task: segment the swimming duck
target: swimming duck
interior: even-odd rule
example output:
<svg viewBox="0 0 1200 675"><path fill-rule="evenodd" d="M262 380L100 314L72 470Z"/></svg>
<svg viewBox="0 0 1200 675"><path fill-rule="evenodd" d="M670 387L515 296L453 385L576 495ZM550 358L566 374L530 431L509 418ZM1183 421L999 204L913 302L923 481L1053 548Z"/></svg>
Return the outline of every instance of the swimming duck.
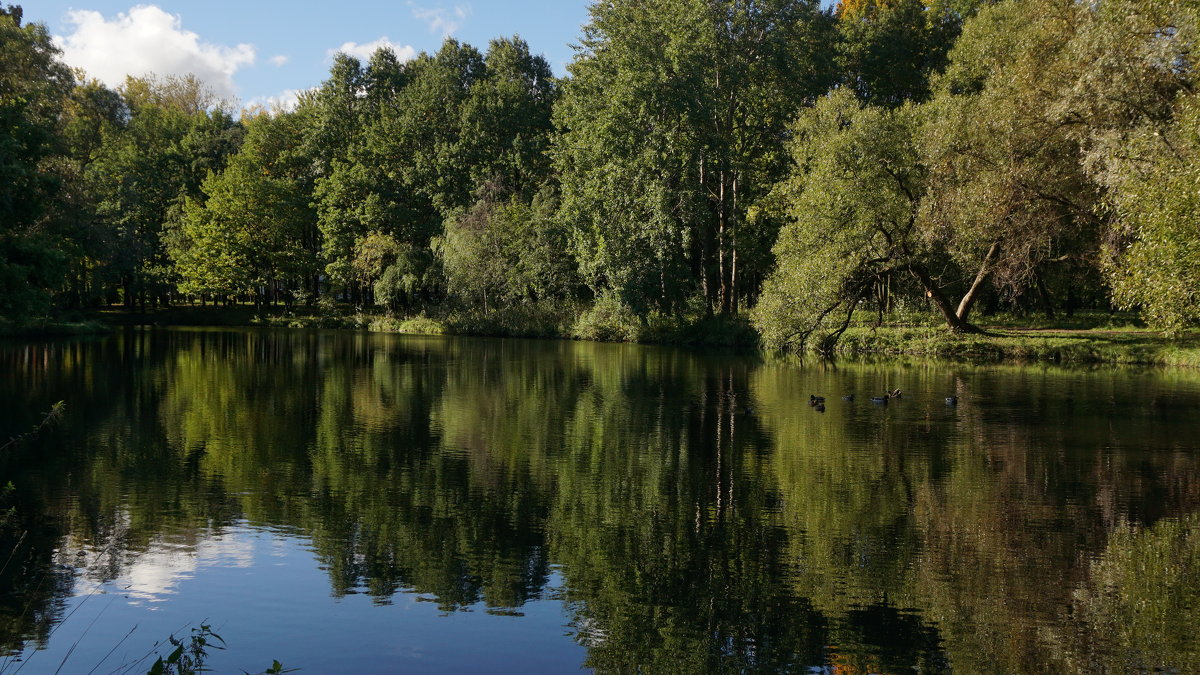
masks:
<svg viewBox="0 0 1200 675"><path fill-rule="evenodd" d="M851 402L854 401L854 395L852 394L847 394L842 396L842 400Z"/></svg>
<svg viewBox="0 0 1200 675"><path fill-rule="evenodd" d="M824 413L826 409L824 404L822 403L817 403L813 406L816 411L820 413Z"/></svg>
<svg viewBox="0 0 1200 675"><path fill-rule="evenodd" d="M809 404L811 406L815 406L819 404L823 404L826 399L822 396L810 395Z"/></svg>
<svg viewBox="0 0 1200 675"><path fill-rule="evenodd" d="M871 402L879 404L887 404L889 400L889 396L871 396Z"/></svg>
<svg viewBox="0 0 1200 675"><path fill-rule="evenodd" d="M901 389L897 388L887 392L887 398L899 398L903 395Z"/></svg>
<svg viewBox="0 0 1200 675"><path fill-rule="evenodd" d="M958 397L953 395L945 398L946 405L951 406L958 404Z"/></svg>

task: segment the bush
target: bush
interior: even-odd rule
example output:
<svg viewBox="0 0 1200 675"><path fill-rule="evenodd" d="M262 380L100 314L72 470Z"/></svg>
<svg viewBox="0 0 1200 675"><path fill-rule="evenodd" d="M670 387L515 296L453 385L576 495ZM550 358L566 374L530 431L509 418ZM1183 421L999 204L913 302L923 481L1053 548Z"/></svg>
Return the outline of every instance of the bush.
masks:
<svg viewBox="0 0 1200 675"><path fill-rule="evenodd" d="M457 334L495 336L530 337L562 337L569 334L574 313L572 305L559 302L544 301L533 303L518 303L487 311L477 308L470 308L453 313L447 320L452 332Z"/></svg>
<svg viewBox="0 0 1200 675"><path fill-rule="evenodd" d="M374 332L386 332L425 335L440 335L448 332L447 327L444 323L421 314L416 316L403 319L391 317L376 317L367 324L368 330Z"/></svg>
<svg viewBox="0 0 1200 675"><path fill-rule="evenodd" d="M598 297L593 305L579 315L571 329L571 337L582 340L617 342L636 342L642 337L645 327L643 322L630 307L614 294L606 294Z"/></svg>

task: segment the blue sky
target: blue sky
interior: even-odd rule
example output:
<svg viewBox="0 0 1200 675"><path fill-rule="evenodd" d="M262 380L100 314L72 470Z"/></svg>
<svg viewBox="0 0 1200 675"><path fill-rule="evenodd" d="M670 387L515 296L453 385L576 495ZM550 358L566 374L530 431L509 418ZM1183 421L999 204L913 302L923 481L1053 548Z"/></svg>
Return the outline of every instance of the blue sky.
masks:
<svg viewBox="0 0 1200 675"><path fill-rule="evenodd" d="M580 26L587 21L587 0L468 0L445 2L434 0L342 0L324 3L285 2L280 0L160 0L143 4L128 0L8 0L25 8L25 21L45 23L64 51L64 60L115 87L127 74L195 72L224 97L235 97L245 104L289 99L297 91L318 85L327 75L331 54L338 49L366 54L383 39L402 56L436 49L447 35L484 49L492 37L520 34L536 53L546 55L556 74L563 75L574 53L568 45L580 35Z"/></svg>

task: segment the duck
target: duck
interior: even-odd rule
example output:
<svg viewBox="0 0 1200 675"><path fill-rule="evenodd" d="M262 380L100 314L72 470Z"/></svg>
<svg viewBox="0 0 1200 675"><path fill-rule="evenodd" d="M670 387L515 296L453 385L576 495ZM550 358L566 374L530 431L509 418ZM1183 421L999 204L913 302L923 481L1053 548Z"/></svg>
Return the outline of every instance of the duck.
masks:
<svg viewBox="0 0 1200 675"><path fill-rule="evenodd" d="M854 401L854 397L855 398L853 394L847 394L842 396L842 400L850 402Z"/></svg>
<svg viewBox="0 0 1200 675"><path fill-rule="evenodd" d="M754 412L754 411L753 407L747 406L744 409L744 415L747 416L753 416Z"/></svg>
<svg viewBox="0 0 1200 675"><path fill-rule="evenodd" d="M824 413L826 409L824 404L822 403L817 403L813 406L816 411L820 413Z"/></svg>
<svg viewBox="0 0 1200 675"><path fill-rule="evenodd" d="M901 389L897 388L887 392L886 395L889 398L899 398L903 395Z"/></svg>
<svg viewBox="0 0 1200 675"><path fill-rule="evenodd" d="M871 402L879 404L887 404L889 400L889 397L885 395L886 396L871 396Z"/></svg>
<svg viewBox="0 0 1200 675"><path fill-rule="evenodd" d="M953 395L945 397L945 405L952 406L957 405L958 401L958 397Z"/></svg>
<svg viewBox="0 0 1200 675"><path fill-rule="evenodd" d="M822 396L810 395L809 404L811 406L815 406L819 404L823 404L826 399Z"/></svg>

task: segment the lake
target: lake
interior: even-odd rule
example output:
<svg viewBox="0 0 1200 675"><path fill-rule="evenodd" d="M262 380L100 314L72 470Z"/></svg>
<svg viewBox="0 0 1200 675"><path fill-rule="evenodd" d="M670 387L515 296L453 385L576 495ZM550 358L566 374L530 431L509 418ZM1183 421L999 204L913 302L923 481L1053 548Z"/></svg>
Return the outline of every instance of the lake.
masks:
<svg viewBox="0 0 1200 675"><path fill-rule="evenodd" d="M275 659L306 672L814 672L1200 672L1200 373L1190 371L963 364L924 360L794 361L633 345L409 336L296 330L135 329L95 339L0 343L0 440L26 432L59 400L66 413L40 436L0 452L0 544L0 673L147 671L157 644L206 624L224 639L225 649L210 649L207 664L220 671L262 671ZM883 405L869 399L895 387L904 395ZM823 413L808 404L812 393L827 397Z"/></svg>

